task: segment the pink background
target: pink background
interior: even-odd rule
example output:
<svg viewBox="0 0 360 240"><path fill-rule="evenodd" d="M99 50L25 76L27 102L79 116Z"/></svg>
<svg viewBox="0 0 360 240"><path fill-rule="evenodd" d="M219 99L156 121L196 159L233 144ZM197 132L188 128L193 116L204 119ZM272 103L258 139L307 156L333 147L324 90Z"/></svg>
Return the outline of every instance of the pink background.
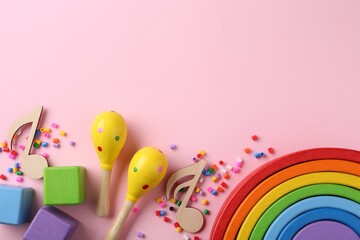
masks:
<svg viewBox="0 0 360 240"><path fill-rule="evenodd" d="M245 176L257 167L275 157L307 148L326 147L360 148L360 112L358 108L360 99L360 1L321 0L289 1L282 0L270 1L136 1L0 1L0 68L2 111L0 122L0 138L6 139L8 129L12 122L39 104L44 106L43 127L57 121L69 135L60 149L48 148L50 166L81 165L87 168L87 200L85 205L60 207L81 222L72 239L103 239L121 205L126 192L127 167L132 155L142 146L151 145L162 149L168 157L169 169L166 179L176 170L192 163L191 159L201 149L206 150L208 162L216 162L221 159L233 165L237 156L244 156L246 163L240 175L233 174L230 183L232 189ZM127 142L115 166L111 186L111 217L105 219L97 217L95 213L99 183L99 163L91 142L90 130L93 119L100 111L115 110L125 117L129 130ZM155 198L164 195L165 187L164 183L138 202L139 213L130 215L121 239L136 239L137 231L142 231L148 239L183 239L171 224L165 223L153 213L158 207ZM207 240L216 214L230 190L217 197L209 196L211 214L206 219L206 227L197 235ZM14 177L9 175L9 180L1 183L34 187L36 194L33 215L42 204L42 181L28 178L21 184L15 182ZM8 239L20 239L29 225L25 224L18 227L0 225L0 237ZM265 150L272 145L277 153L258 160L243 153L243 148L250 147L257 151ZM0 153L0 173L4 173L12 162L5 153ZM172 143L178 144L178 149L172 152L168 146ZM73 148L65 142L72 139L78 144ZM255 133L261 139L254 143L250 137ZM205 185L212 185L208 178Z"/></svg>

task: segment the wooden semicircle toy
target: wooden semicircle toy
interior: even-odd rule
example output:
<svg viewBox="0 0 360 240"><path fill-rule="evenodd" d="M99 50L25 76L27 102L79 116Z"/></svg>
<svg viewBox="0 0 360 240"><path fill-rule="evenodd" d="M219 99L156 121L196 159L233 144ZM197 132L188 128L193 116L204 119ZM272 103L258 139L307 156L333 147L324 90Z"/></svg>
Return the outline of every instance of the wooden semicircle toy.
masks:
<svg viewBox="0 0 360 240"><path fill-rule="evenodd" d="M301 205L306 203L304 198L315 198L320 196L348 199L350 195L360 195L360 151L336 148L316 148L297 152L280 157L271 161L252 172L238 184L223 204L216 218L211 231L210 239L216 240L225 239L255 239L265 236L270 227L282 213L293 206L305 207ZM319 226L325 215L321 209L330 208L337 212L342 211L343 216L355 216L343 210L334 203L331 207L325 205L314 207L313 212L319 216L312 221L303 221L301 226L306 229L314 229L306 226L310 225ZM275 229L281 232L285 229L293 229L294 224L290 221L286 221L281 225L283 229ZM340 229L352 229L357 232L347 220L342 221L348 226ZM303 219L303 213L297 212L293 217ZM354 204L359 204L357 199L353 198ZM323 191L314 191L320 188L325 187ZM286 230L292 234L297 232Z"/></svg>

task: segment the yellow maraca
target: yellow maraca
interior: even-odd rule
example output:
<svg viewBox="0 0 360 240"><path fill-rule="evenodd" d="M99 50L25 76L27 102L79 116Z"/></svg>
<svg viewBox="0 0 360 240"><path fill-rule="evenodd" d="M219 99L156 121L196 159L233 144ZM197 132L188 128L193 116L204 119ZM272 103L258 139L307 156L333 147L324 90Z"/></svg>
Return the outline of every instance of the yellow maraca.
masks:
<svg viewBox="0 0 360 240"><path fill-rule="evenodd" d="M91 134L92 140L100 161L101 172L100 181L100 188L98 204L97 209L97 215L103 217L108 216L109 210L109 187L110 183L111 173L114 163L122 149L125 143L127 135L127 127L125 121L121 115L112 111L104 112L97 115L92 125Z"/></svg>
<svg viewBox="0 0 360 240"><path fill-rule="evenodd" d="M128 187L127 191L126 198L121 209L105 240L113 240L118 239L122 226L131 210L138 199L155 187L161 182L164 177L166 173L168 164L165 155L161 151L156 148L147 146L140 149L133 157L130 163L128 171Z"/></svg>

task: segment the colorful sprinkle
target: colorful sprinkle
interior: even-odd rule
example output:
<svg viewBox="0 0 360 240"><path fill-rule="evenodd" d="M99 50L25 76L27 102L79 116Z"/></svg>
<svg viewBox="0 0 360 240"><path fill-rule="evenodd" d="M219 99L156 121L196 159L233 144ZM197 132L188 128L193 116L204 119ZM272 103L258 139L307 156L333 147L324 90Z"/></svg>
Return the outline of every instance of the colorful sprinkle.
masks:
<svg viewBox="0 0 360 240"><path fill-rule="evenodd" d="M136 207L135 206L132 210L133 213L137 213L139 209Z"/></svg>
<svg viewBox="0 0 360 240"><path fill-rule="evenodd" d="M140 238L145 238L145 236L142 232L138 232L137 236Z"/></svg>

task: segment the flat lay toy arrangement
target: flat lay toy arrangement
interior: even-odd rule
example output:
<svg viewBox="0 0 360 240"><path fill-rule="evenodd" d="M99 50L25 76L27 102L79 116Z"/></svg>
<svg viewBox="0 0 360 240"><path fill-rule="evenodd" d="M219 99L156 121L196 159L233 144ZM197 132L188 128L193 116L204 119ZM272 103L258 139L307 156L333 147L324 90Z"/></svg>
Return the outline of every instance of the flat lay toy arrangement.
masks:
<svg viewBox="0 0 360 240"><path fill-rule="evenodd" d="M229 194L216 216L211 233L210 239L292 239L301 240L327 236L330 240L335 236L344 239L360 239L360 152L354 150L335 148L319 148L300 151L268 161L243 179ZM43 182L43 205L32 219L30 215L35 192L30 186L15 186L6 184L6 176L2 174L2 183L0 187L0 224L19 225L31 222L22 239L70 239L79 224L78 220L56 207L63 205L71 205L75 207L86 202L86 166L49 166L45 154L41 155L33 152L31 148L47 147L48 142L39 140L41 134L50 140L50 128L39 127L43 106L38 106L14 122L10 129L7 141L2 143L2 152L7 153L10 159L22 158L7 172L21 176L28 176ZM237 174L244 165L244 159L239 157L233 166L222 161L211 163L207 161L205 151L201 150L193 159L193 164L171 173L166 185L163 196L156 199L161 209L154 212L166 223L172 223L175 230L185 239L201 239L201 231L206 223L205 216L211 213L208 208L202 211L191 204L200 200L203 206L210 204L206 194L215 196L224 192L228 187L227 182L230 178L230 173ZM111 240L119 239L124 224L130 213L137 211L136 203L163 180L167 172L169 164L165 155L161 150L151 146L146 146L138 150L131 159L128 169L127 192L121 209L104 239ZM113 111L98 114L92 123L91 134L94 149L100 161L100 186L97 207L94 211L100 217L107 218L111 207L109 202L110 180L114 164L122 150L127 138L127 126L123 116ZM19 145L15 142L21 134L22 129L27 123L32 123L25 145ZM243 153L250 154L257 159L265 156L264 152L254 152L249 148L245 148ZM218 187L204 189L207 177ZM53 147L59 147L60 139L53 137ZM139 232L136 238L146 238L146 233ZM269 146L266 154L274 154L275 150ZM252 140L257 141L259 136L253 135ZM173 144L169 147L173 150L178 146ZM65 131L60 131L61 137L66 135ZM16 147L21 149L22 153L15 151ZM58 128L54 122L52 129Z"/></svg>

